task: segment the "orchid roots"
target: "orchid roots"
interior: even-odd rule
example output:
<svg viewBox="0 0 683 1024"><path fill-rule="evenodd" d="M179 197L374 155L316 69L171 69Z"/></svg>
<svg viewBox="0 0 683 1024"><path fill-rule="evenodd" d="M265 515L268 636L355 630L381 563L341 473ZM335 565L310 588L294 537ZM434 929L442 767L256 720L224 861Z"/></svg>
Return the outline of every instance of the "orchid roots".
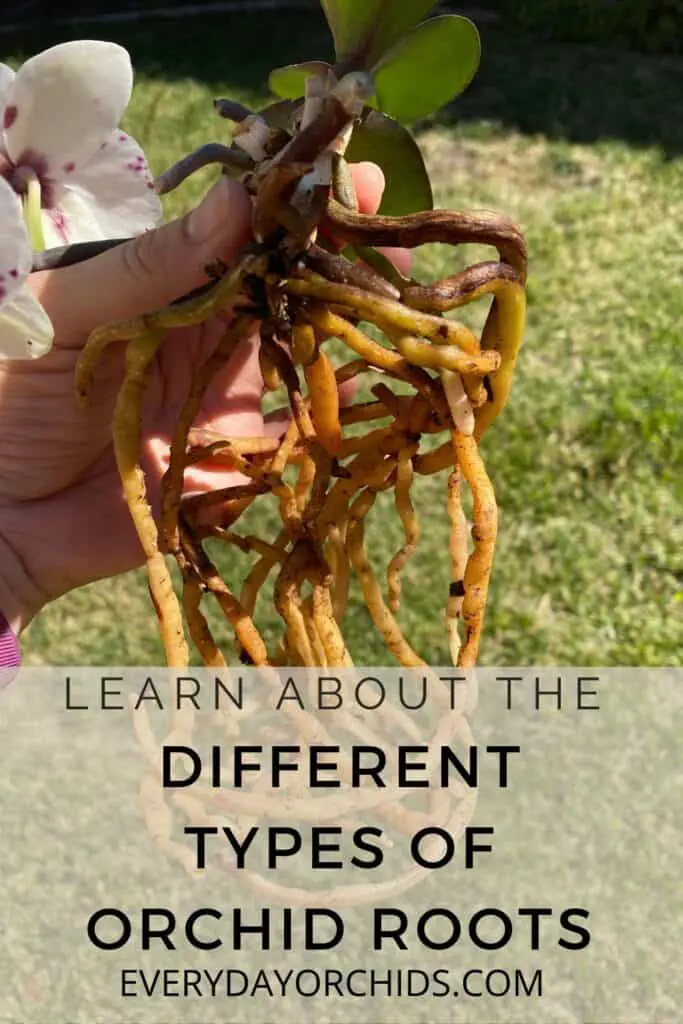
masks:
<svg viewBox="0 0 683 1024"><path fill-rule="evenodd" d="M287 137L280 129L266 137L261 158L242 178L253 199L254 243L204 293L134 320L106 325L91 336L77 368L77 393L87 400L100 353L112 342L127 342L127 369L113 421L114 442L125 495L144 550L168 666L185 668L191 660L187 634L206 666L225 666L226 662L200 605L205 597L214 601L233 630L243 663L263 666L352 667L353 650L343 628L351 578L356 577L375 627L392 658L402 666L426 666L399 625L401 574L419 545L420 529L411 492L417 476L444 474L444 501L452 525L449 549L450 586L444 600L451 657L460 668L474 667L479 653L497 532L497 506L478 442L506 405L525 324L526 247L519 230L504 218L487 213L438 210L397 217L360 214L347 186L315 180L302 197L302 188L340 133L352 125L358 109L348 98L331 95L307 126ZM213 355L195 372L172 442L169 467L163 480L160 526L149 509L140 462L140 434L145 385L151 363L169 328L200 324L221 312L226 320L225 334ZM205 391L240 342L256 330L260 340L260 365L266 387L285 390L291 423L279 439L210 436L195 426ZM380 245L413 248L431 243L492 245L498 257L427 286L402 277L377 249ZM386 568L386 589L366 550L366 528L379 492L392 492L405 540ZM184 471L198 462L237 470L245 481L220 492L184 498ZM239 594L230 589L204 547L211 536L254 557ZM276 537L261 537L238 531L244 510L268 497L277 501L281 522ZM270 648L256 621L257 596L273 574L275 608L282 622L281 636ZM480 338L446 313L481 299L492 300ZM354 378L372 380L372 400L340 407L338 385ZM387 799L379 809L405 832L416 825L398 802ZM352 357L335 369L328 353L329 339L341 339ZM182 596L176 596L162 551L174 556L182 577ZM445 823L452 812L440 799L419 821ZM162 180L177 183L198 161L187 158ZM373 340L358 324L372 323L383 340ZM466 487L471 494L471 524L462 506ZM338 252L341 245L363 257L362 263Z"/></svg>

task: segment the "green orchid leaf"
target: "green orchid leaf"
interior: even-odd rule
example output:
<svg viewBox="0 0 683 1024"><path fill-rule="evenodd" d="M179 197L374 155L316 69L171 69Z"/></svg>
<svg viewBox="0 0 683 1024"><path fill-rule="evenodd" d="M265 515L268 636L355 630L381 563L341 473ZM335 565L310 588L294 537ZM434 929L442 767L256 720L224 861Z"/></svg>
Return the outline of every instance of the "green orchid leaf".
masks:
<svg viewBox="0 0 683 1024"><path fill-rule="evenodd" d="M420 149L410 133L395 120L377 111L367 111L362 121L354 130L346 155L350 162L371 161L380 166L385 175L386 185L380 210L383 215L399 215L431 209L433 205L433 196L429 178Z"/></svg>
<svg viewBox="0 0 683 1024"><path fill-rule="evenodd" d="M479 65L481 49L478 31L472 22L463 17L446 15L422 23L383 57L373 70L376 86L376 101L380 110L403 122L411 122L430 115L442 107L465 89L472 79Z"/></svg>
<svg viewBox="0 0 683 1024"><path fill-rule="evenodd" d="M337 60L343 64L351 64L355 67L368 69L408 31L412 28L436 6L435 0L320 0L333 36Z"/></svg>
<svg viewBox="0 0 683 1024"><path fill-rule="evenodd" d="M303 63L285 66L272 71L269 77L269 88L273 94L283 99L295 99L304 95L308 78L314 75L326 75L330 68L329 64L319 61L310 61Z"/></svg>

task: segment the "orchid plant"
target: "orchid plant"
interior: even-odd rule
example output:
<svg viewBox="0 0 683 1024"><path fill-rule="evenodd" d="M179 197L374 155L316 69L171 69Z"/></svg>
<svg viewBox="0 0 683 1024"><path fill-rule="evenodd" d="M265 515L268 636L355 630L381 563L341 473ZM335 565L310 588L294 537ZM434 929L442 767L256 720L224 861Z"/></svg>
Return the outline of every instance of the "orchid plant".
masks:
<svg viewBox="0 0 683 1024"><path fill-rule="evenodd" d="M26 285L34 254L49 247L139 233L154 226L160 220L161 208L144 154L136 142L117 127L132 94L133 72L129 55L124 48L110 42L81 40L57 45L29 59L17 72L0 63L0 358L33 358L44 355L52 346L53 332L49 319Z"/></svg>

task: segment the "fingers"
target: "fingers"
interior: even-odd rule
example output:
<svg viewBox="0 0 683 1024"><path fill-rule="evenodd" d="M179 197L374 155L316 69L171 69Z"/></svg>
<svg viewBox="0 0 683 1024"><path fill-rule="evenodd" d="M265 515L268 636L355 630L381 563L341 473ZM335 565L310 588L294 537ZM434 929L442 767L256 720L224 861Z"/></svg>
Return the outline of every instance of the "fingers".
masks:
<svg viewBox="0 0 683 1024"><path fill-rule="evenodd" d="M358 200L359 208L362 213L371 214L377 213L385 186L385 178L380 166L370 162L362 162L350 165Z"/></svg>
<svg viewBox="0 0 683 1024"><path fill-rule="evenodd" d="M410 250L404 248L390 247L377 247L379 252L386 256L386 257L404 277L409 277L411 272L412 262L412 254Z"/></svg>
<svg viewBox="0 0 683 1024"><path fill-rule="evenodd" d="M247 193L239 183L223 176L197 208L181 219L172 222L80 264L30 276L31 287L53 321L58 346L65 347L79 345L96 326L114 319L132 317L164 306L207 281L206 266L220 259L229 262L250 238L250 203Z"/></svg>
<svg viewBox="0 0 683 1024"><path fill-rule="evenodd" d="M206 392L197 425L210 427L214 431L224 436L253 436L259 433L262 426L261 403L263 388L258 356L259 334L255 331L239 343L233 355L213 379Z"/></svg>
<svg viewBox="0 0 683 1024"><path fill-rule="evenodd" d="M363 213L372 215L376 213L380 205L385 186L385 177L379 166L369 161L350 165L359 204L359 209ZM382 252L394 265L402 275L409 276L412 260L410 251L402 248L386 247L378 247L378 251Z"/></svg>

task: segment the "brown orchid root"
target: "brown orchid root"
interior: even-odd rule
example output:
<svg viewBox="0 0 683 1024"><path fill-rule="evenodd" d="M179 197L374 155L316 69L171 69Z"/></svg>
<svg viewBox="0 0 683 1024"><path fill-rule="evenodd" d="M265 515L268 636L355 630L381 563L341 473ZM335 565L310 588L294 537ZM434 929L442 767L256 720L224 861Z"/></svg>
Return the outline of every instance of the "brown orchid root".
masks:
<svg viewBox="0 0 683 1024"><path fill-rule="evenodd" d="M201 605L210 600L230 628L241 662L258 666L351 667L354 647L344 630L354 576L375 629L395 663L431 671L406 637L399 619L402 592L401 575L419 547L420 532L413 493L416 477L448 473L447 510L451 525L446 623L452 663L467 669L477 664L497 535L497 507L480 449L480 440L507 403L523 332L525 313L526 248L518 228L492 213L437 210L400 217L360 214L335 157L332 197L321 183L300 194L302 183L360 111L362 96L348 90L326 96L320 113L294 135L274 129L242 180L252 197L255 243L245 248L235 264L199 293L133 320L106 325L91 335L77 366L76 392L87 401L99 360L113 342L126 343L126 370L114 416L114 444L125 496L145 554L151 591L169 666L186 667L191 659L182 621L203 664L224 670L229 660ZM370 788L316 800L292 784L286 792L271 796L260 781L247 793L197 788L193 797L176 800L176 808L197 825L226 813L242 822L285 813L304 821L349 820L369 809L403 834L437 823L459 834L474 809L460 794L429 792L424 811L405 807L399 791ZM169 466L162 482L160 533L147 500L140 460L144 394L158 352L171 328L201 325L219 313L227 325L214 353L193 373L171 442ZM285 395L285 404L269 416L284 423L279 436L223 437L199 424L203 397L240 342L247 335L255 337L265 387ZM492 245L498 256L430 285L399 275L376 247L415 247L431 243ZM168 853L191 870L185 849L174 841L158 778L158 745L143 711L137 711L136 727L151 770L143 788L148 826ZM416 723L401 710L386 705L372 719L341 713L338 723L353 738L380 745L389 733L420 741ZM383 493L391 494L403 531L403 543L380 572L368 552L365 533ZM413 869L391 882L338 889L324 895L330 906L405 890L423 874ZM204 547L211 539L254 559L234 593ZM196 466L234 470L241 478L227 488L186 496L186 470ZM437 680L432 679L440 719L429 746L469 735L462 714L451 712ZM332 739L315 715L295 706L284 709L290 728L303 746ZM196 153L161 178L168 188L208 159L219 159L235 170L234 145ZM241 516L267 499L281 518L274 537L240 529ZM447 313L480 300L491 303L481 337ZM259 606L270 579L281 630L275 638L259 626ZM249 878L255 887L293 902L308 902L311 894L269 883L257 875ZM195 724L192 714L176 712L166 742L189 742ZM350 381L367 384L354 404L342 405L337 388ZM236 107L224 108L247 132L257 116ZM181 584L176 594L165 554L176 560ZM330 238L363 260L359 263L332 249ZM339 347L350 352L350 361L334 368ZM471 523L464 512L469 491ZM360 326L372 324L372 337Z"/></svg>

